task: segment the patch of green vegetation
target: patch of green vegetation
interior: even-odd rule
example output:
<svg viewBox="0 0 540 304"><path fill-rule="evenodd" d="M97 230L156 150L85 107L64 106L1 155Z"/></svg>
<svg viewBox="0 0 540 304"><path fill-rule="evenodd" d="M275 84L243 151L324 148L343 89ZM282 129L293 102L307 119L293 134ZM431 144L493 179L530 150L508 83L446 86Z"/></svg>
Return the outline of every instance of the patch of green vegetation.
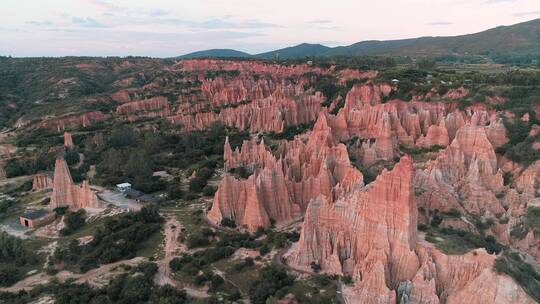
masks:
<svg viewBox="0 0 540 304"><path fill-rule="evenodd" d="M528 206L525 216L525 224L529 227L535 229L540 229L540 207L534 206L530 206L529 208Z"/></svg>
<svg viewBox="0 0 540 304"><path fill-rule="evenodd" d="M71 234L77 230L84 226L86 218L86 213L84 209L81 209L75 212L70 211L65 214L64 221L65 226L64 228L60 230L60 234L65 236Z"/></svg>
<svg viewBox="0 0 540 304"><path fill-rule="evenodd" d="M365 185L366 185L374 181L375 181L376 177L377 177L377 173L365 167L361 162L357 160L355 156L349 152L349 157L352 164L354 166L359 170L360 170L363 176L363 180ZM348 151L350 151L349 148Z"/></svg>
<svg viewBox="0 0 540 304"><path fill-rule="evenodd" d="M301 279L297 278L292 286L287 291L294 295L296 300L300 303L317 303L326 304L339 303L337 292L337 284L336 286L337 276L321 275L316 275L306 279Z"/></svg>
<svg viewBox="0 0 540 304"><path fill-rule="evenodd" d="M473 249L480 248L485 248L488 253L499 253L503 248L502 244L501 246L492 235L484 236L458 229L443 227L445 228L432 229L428 230L426 237L426 241L436 244L437 247L447 254L463 254Z"/></svg>
<svg viewBox="0 0 540 304"><path fill-rule="evenodd" d="M57 304L85 303L116 303L120 304L135 303L154 303L173 304L193 303L184 290L174 288L168 285L160 286L154 285L153 280L154 276L157 272L158 268L156 264L148 262L144 262L135 267L131 268L128 272L115 277L110 283L103 287L99 288L93 287L87 284L76 284L71 281L60 283L56 281L47 284L35 286L32 290L15 293L4 292L0 293L0 302L8 304L28 303L33 302L45 295L51 295Z"/></svg>
<svg viewBox="0 0 540 304"><path fill-rule="evenodd" d="M527 208L527 209L522 223L519 223L514 226L510 232L510 235L514 238L520 240L525 238L529 231L533 230L535 234L540 233L540 207L531 206Z"/></svg>
<svg viewBox="0 0 540 304"><path fill-rule="evenodd" d="M231 168L229 171L229 173L233 174L236 178L242 179L246 179L253 173L251 173L244 167L238 167L236 168Z"/></svg>
<svg viewBox="0 0 540 304"><path fill-rule="evenodd" d="M9 286L22 279L29 267L35 266L40 262L40 258L34 251L29 248L28 243L18 238L8 235L5 231L0 234L0 286Z"/></svg>
<svg viewBox="0 0 540 304"><path fill-rule="evenodd" d="M189 182L190 193L183 194L193 196L202 192L215 169L222 164L223 144L227 135L233 147L240 145L243 140L248 138L248 132L239 132L219 124L215 124L205 131L182 133L178 132L178 128L162 123L159 128L152 131L140 131L128 126L122 126L103 136L105 144L100 146L92 145L92 136L84 141L84 152L90 162L97 162L97 174L96 181L107 186L112 186L118 183L127 181L131 183L135 189L145 192L152 192L164 190L172 194L171 198L179 198L182 194L179 188L180 180L175 180L176 186L168 184L158 177L153 176L154 171L166 168L186 169L197 172L196 177ZM212 188L208 188L202 193L207 195L211 193Z"/></svg>
<svg viewBox="0 0 540 304"><path fill-rule="evenodd" d="M141 244L150 238L152 235L160 230L162 219L158 212L156 207L143 207L139 212L130 212L116 217L108 218L104 221L103 225L97 227L92 235L92 240L87 244L82 245L75 239L63 244L57 248L50 262L51 264L63 262L81 272L85 272L102 264L108 264L123 259L133 258L137 250L141 248Z"/></svg>
<svg viewBox="0 0 540 304"><path fill-rule="evenodd" d="M540 301L540 274L529 264L524 261L518 253L514 252L503 252L505 253L496 259L494 266L494 270L498 273L503 274L507 274L513 278L527 293L537 301Z"/></svg>
<svg viewBox="0 0 540 304"><path fill-rule="evenodd" d="M270 132L266 135L272 140L290 140L294 139L295 136L306 132L313 129L314 123L305 123L307 124L302 124L294 126L289 126L284 129L281 133Z"/></svg>
<svg viewBox="0 0 540 304"><path fill-rule="evenodd" d="M411 148L406 146L400 145L399 150L407 154L415 155L428 153L437 152L445 148L442 146L438 145L434 145L427 147L419 147Z"/></svg>
<svg viewBox="0 0 540 304"><path fill-rule="evenodd" d="M285 296L289 291L289 289L294 283L295 278L288 274L286 270L278 266L270 264L262 268L257 279L252 284L249 290L250 298L251 302L255 304L265 304L270 298L279 299Z"/></svg>

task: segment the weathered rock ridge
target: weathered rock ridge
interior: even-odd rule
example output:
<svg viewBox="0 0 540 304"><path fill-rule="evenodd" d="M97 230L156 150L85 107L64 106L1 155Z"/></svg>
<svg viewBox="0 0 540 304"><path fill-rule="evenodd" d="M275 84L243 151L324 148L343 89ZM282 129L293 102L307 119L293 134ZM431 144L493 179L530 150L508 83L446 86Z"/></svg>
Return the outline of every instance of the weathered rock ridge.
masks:
<svg viewBox="0 0 540 304"><path fill-rule="evenodd" d="M97 122L103 121L107 119L107 115L106 115L101 112L97 111L84 113L74 114L69 114L64 116L51 118L47 118L43 119L39 125L39 127L56 130L57 131L62 131L70 127L75 127L79 126L86 127L91 125Z"/></svg>
<svg viewBox="0 0 540 304"><path fill-rule="evenodd" d="M136 120L142 117L165 117L169 116L170 112L168 101L169 100L165 97L160 96L147 99L129 102L123 104L118 106L116 110L117 115L125 117L127 120L132 121Z"/></svg>

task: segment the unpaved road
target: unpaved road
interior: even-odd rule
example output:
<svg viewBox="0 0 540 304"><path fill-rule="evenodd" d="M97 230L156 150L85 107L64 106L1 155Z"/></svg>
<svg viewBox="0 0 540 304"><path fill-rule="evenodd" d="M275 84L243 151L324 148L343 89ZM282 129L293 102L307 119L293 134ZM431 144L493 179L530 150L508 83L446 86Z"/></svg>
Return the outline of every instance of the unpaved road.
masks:
<svg viewBox="0 0 540 304"><path fill-rule="evenodd" d="M179 244L178 240L182 227L181 223L177 220L175 216L167 216L165 225L164 234L164 255L162 259L157 262L158 266L158 272L154 278L154 282L158 285L162 286L167 284L173 286L177 286L177 284L171 277L171 270L169 264L172 259L173 259L175 251L179 248Z"/></svg>
<svg viewBox="0 0 540 304"><path fill-rule="evenodd" d="M164 234L164 242L163 249L164 251L163 258L158 261L158 272L154 278L154 283L158 285L169 285L182 288L186 291L189 296L197 298L204 298L208 297L208 293L206 291L193 288L189 286L179 286L178 282L173 279L171 275L172 273L169 263L176 255L177 251L181 252L188 251L184 244L179 243L179 237L183 226L174 215L163 215L166 219Z"/></svg>
<svg viewBox="0 0 540 304"><path fill-rule="evenodd" d="M27 277L20 281L10 287L0 289L0 291L11 292L17 292L21 290L29 290L40 284L44 284L55 278L62 282L63 282L69 279L74 279L76 283L88 283L94 285L100 286L114 276L123 271L120 269L114 269L121 265L135 266L145 260L143 257L137 257L129 260L124 260L109 264L103 265L98 268L94 269L82 274L73 273L68 271L62 271L54 275L49 275L45 273L41 273Z"/></svg>
<svg viewBox="0 0 540 304"><path fill-rule="evenodd" d="M98 198L107 203L112 204L120 208L125 209L137 211L142 208L142 204L135 201L127 198L121 193L117 191L113 191L101 188L101 189L97 194Z"/></svg>

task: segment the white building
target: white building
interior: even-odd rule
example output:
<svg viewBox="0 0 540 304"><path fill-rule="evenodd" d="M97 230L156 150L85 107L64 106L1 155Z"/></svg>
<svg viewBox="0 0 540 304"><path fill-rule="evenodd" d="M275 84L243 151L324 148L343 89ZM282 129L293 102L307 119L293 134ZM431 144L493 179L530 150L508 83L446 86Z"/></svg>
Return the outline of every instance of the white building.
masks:
<svg viewBox="0 0 540 304"><path fill-rule="evenodd" d="M123 192L127 191L127 190L131 189L132 185L130 183L124 182L126 183L117 184L116 186L118 191Z"/></svg>

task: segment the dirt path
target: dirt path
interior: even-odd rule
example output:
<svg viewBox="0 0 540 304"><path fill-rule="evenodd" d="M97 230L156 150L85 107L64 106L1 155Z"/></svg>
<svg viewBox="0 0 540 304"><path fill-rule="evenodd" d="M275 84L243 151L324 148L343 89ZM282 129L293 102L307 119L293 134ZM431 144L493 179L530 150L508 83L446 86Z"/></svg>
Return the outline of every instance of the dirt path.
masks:
<svg viewBox="0 0 540 304"><path fill-rule="evenodd" d="M183 226L174 215L163 215L166 219L164 234L163 257L157 262L158 266L158 272L154 278L154 283L158 285L166 285L166 284L184 289L189 296L196 298L205 298L209 296L206 291L190 287L185 285L181 286L177 281L172 278L172 272L169 264L172 259L177 256L177 252L185 252L187 249L184 244L179 243L178 239Z"/></svg>
<svg viewBox="0 0 540 304"><path fill-rule="evenodd" d="M171 270L169 264L172 259L173 259L175 251L179 248L179 244L178 240L182 227L181 223L177 220L175 216L167 216L165 225L164 234L164 248L163 246L164 253L163 258L157 262L158 266L158 272L154 278L154 282L158 285L162 286L167 284L173 286L177 286L177 282L171 278Z"/></svg>
<svg viewBox="0 0 540 304"><path fill-rule="evenodd" d="M49 275L45 273L41 273L27 277L10 287L4 288L0 288L0 291L11 292L18 292L22 290L29 290L40 284L44 284L50 281L54 278L58 279L60 282L64 282L69 279L74 279L76 283L88 283L95 286L102 286L115 275L124 271L120 269L117 269L119 265L124 265L135 266L142 262L145 259L141 257L137 257L129 260L124 260L109 264L103 265L98 268L94 269L82 274L73 273L68 271L62 271L54 275Z"/></svg>

